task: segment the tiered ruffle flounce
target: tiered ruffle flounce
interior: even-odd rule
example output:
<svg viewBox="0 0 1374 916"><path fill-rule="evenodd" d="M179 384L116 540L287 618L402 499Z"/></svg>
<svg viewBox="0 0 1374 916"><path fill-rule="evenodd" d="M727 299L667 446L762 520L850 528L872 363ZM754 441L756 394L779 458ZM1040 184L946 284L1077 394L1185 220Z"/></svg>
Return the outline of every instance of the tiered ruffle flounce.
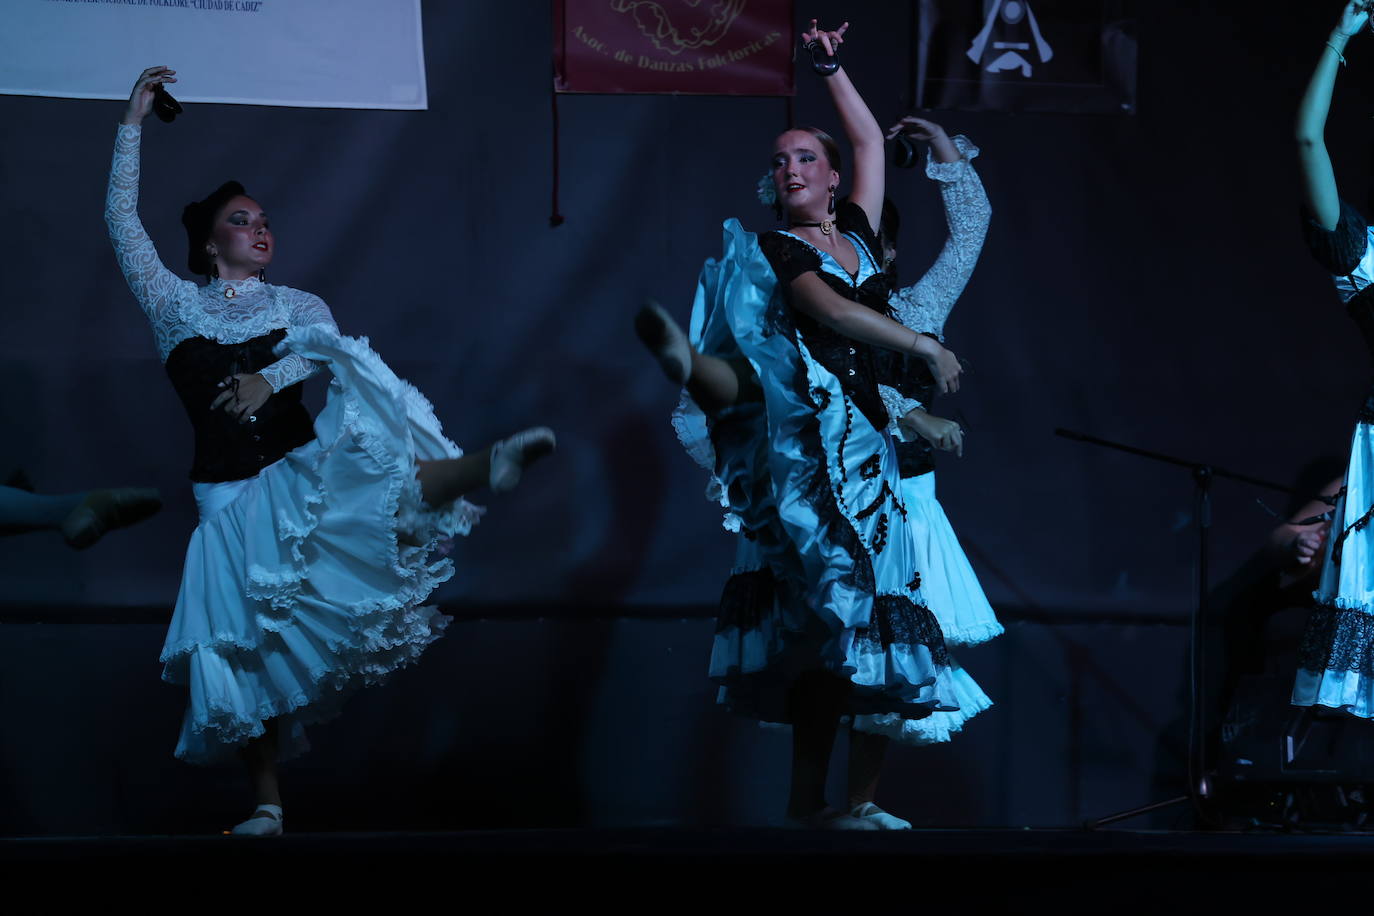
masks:
<svg viewBox="0 0 1374 916"><path fill-rule="evenodd" d="M852 682L852 714L889 714L903 720L920 719L939 709L953 709L956 690L938 623L924 601L893 444L886 431L875 429L855 407L836 378L810 354L777 290L775 276L755 237L733 220L725 223L725 256L706 263L698 286L689 336L699 351L728 359L746 358L759 376L764 402L739 404L704 421L689 403L679 408L673 423L690 455L712 463L711 497L720 498L740 536L735 571L726 586L710 663L710 676L721 685L721 700L734 710L770 722L789 722L786 692L801 672L825 669Z"/></svg>
<svg viewBox="0 0 1374 916"><path fill-rule="evenodd" d="M353 690L375 683L413 660L441 634L450 619L422 603L453 571L452 562L436 555L442 539L468 532L482 510L462 500L436 511L423 504L416 475L418 461L458 457L463 452L445 437L428 401L415 388L397 377L363 339L343 337L320 325L293 330L278 348L327 364L333 375L326 406L315 421L316 438L245 481L195 485L202 520L190 539L176 608L163 650L164 680L188 686L190 695L176 755L197 764L218 761L250 739L264 734L264 721L276 718L283 759L306 750L304 726L333 717Z"/></svg>
<svg viewBox="0 0 1374 916"><path fill-rule="evenodd" d="M909 513L908 524L915 541L916 561L922 573L922 592L943 633L948 647L971 646L991 640L1004 632L936 496L936 479L933 471L903 480L903 497ZM972 718L993 705L989 697L959 663L951 658L951 679L957 711L937 711L923 719L904 719L890 715L857 717L855 725L859 730L886 735L905 744L922 745L947 742Z"/></svg>

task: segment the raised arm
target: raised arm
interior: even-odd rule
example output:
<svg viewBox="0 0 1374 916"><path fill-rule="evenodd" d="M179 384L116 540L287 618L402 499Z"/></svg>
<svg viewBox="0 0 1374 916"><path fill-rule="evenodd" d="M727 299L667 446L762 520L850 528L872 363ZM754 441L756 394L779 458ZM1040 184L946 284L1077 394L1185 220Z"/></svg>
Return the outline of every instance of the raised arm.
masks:
<svg viewBox="0 0 1374 916"><path fill-rule="evenodd" d="M884 135L878 123L845 72L842 66L825 79L847 138L852 146L853 168L850 198L864 210L873 231L877 233L885 191ZM848 28L847 21L836 31L821 31L813 18L810 29L801 35L803 43L818 41L828 54L834 55L836 49L844 43L844 34Z"/></svg>
<svg viewBox="0 0 1374 916"><path fill-rule="evenodd" d="M852 339L898 352L915 355L927 363L941 393L958 390L958 378L961 370L955 355L932 338L918 333L887 317L837 294L813 272L800 273L790 284L791 300L794 306L817 321Z"/></svg>
<svg viewBox="0 0 1374 916"><path fill-rule="evenodd" d="M110 238L120 267L131 290L155 327L183 281L164 266L139 219L137 211L140 170L141 122L151 109L153 90L158 85L175 81L174 72L164 67L146 69L136 83L118 129L105 206L105 217Z"/></svg>
<svg viewBox="0 0 1374 916"><path fill-rule="evenodd" d="M1296 125L1296 134L1303 187L1304 205L1309 215L1323 228L1329 231L1336 229L1340 216L1340 205L1335 176L1324 140L1324 131L1337 70L1344 63L1344 53L1347 43L1369 20L1369 0L1351 0L1344 7L1339 21L1322 48L1320 58L1300 103Z"/></svg>
<svg viewBox="0 0 1374 916"><path fill-rule="evenodd" d="M889 137L901 132L930 144L926 172L928 177L939 182L949 234L938 258L917 283L894 293L891 301L901 322L914 330L941 336L946 319L965 287L979 258L992 212L985 190L971 162L980 152L965 136L948 137L938 124L909 116L889 131Z"/></svg>

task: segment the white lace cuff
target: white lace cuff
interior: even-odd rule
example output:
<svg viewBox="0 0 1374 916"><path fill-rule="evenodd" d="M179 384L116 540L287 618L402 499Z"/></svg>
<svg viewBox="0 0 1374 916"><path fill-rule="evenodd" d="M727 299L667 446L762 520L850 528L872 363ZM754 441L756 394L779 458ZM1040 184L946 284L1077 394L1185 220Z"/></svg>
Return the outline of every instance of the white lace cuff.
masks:
<svg viewBox="0 0 1374 916"><path fill-rule="evenodd" d="M895 388L885 385L879 385L879 392L884 404L887 409L890 420L888 427L889 432L900 441L907 441L907 437L901 428L898 421L907 415L911 410L924 408L923 403L917 400L905 397Z"/></svg>
<svg viewBox="0 0 1374 916"><path fill-rule="evenodd" d="M269 384L275 393L307 378L319 371L322 364L296 354L291 354L262 369L258 372Z"/></svg>
<svg viewBox="0 0 1374 916"><path fill-rule="evenodd" d="M940 162L935 159L932 149L928 149L927 157L926 174L928 178L945 183L953 183L959 181L969 171L971 160L980 155L980 151L965 135L957 135L950 139L961 154L961 158L953 162Z"/></svg>

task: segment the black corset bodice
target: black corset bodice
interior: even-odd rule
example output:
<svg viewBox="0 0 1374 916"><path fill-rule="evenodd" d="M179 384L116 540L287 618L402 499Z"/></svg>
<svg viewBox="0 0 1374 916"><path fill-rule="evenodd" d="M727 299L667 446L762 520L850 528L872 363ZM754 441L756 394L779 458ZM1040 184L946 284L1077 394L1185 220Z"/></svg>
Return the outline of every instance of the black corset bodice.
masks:
<svg viewBox="0 0 1374 916"><path fill-rule="evenodd" d="M879 349L844 336L800 311L793 310L792 316L796 327L812 356L839 380L842 388L872 425L879 430L887 427L889 420L877 386L881 377L876 355ZM890 317L892 312L889 302L890 287L886 276L879 270L858 286L822 269L820 256L811 246L789 235L771 231L760 237L760 247L772 266L785 299L790 295L790 283L804 272L815 272L836 294ZM842 204L837 215L839 231L852 233L861 239L855 246L862 265L865 259L875 268L879 265L873 253L876 244L861 207L847 202Z"/></svg>
<svg viewBox="0 0 1374 916"><path fill-rule="evenodd" d="M938 389L927 363L918 357L877 349L878 381L895 389L905 397L920 401L928 411ZM935 469L934 449L928 441L919 436L912 441L895 442L900 475L903 479L918 476Z"/></svg>
<svg viewBox="0 0 1374 916"><path fill-rule="evenodd" d="M285 337L286 330L279 329L237 344L221 344L203 337L187 338L174 348L164 365L193 426L195 449L190 479L197 482L220 482L254 477L266 466L314 438L313 422L302 402L301 382L275 393L255 412L256 422L240 424L222 408L211 410L210 406L223 390L217 385L228 376L259 371L277 360L272 348Z"/></svg>

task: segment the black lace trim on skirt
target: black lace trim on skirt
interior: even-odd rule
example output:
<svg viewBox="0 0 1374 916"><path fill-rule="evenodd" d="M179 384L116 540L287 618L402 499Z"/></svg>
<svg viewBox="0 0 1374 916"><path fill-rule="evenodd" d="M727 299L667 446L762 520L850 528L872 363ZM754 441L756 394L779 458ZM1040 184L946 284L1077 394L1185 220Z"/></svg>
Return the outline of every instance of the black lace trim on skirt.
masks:
<svg viewBox="0 0 1374 916"><path fill-rule="evenodd" d="M902 596L881 595L875 598L872 619L869 627L856 631L856 642L865 652L882 653L894 645L924 645L930 650L934 664L947 668L950 662L942 631L933 613L926 607Z"/></svg>
<svg viewBox="0 0 1374 916"><path fill-rule="evenodd" d="M1367 677L1374 677L1374 616L1357 609L1344 609L1327 604L1318 604L1311 612L1299 647L1298 658L1299 668L1314 672L1329 671L1355 672Z"/></svg>

